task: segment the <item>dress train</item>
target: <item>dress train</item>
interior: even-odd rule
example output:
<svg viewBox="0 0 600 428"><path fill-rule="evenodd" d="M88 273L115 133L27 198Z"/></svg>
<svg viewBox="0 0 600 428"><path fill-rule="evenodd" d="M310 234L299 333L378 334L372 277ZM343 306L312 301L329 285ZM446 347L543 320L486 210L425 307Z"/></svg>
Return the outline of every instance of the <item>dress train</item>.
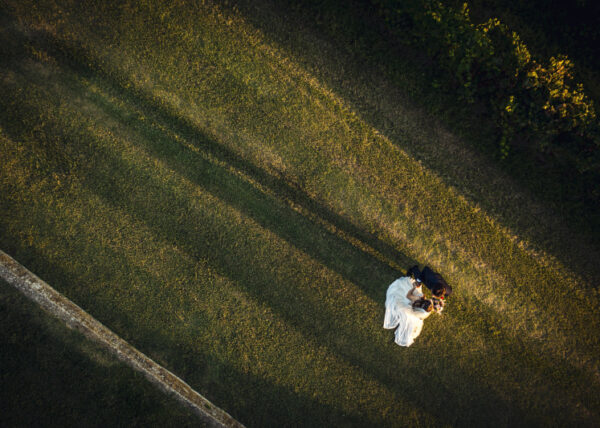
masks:
<svg viewBox="0 0 600 428"><path fill-rule="evenodd" d="M401 346L410 346L422 331L423 321L432 312L427 312L420 308L412 309L412 303L407 297L408 292L414 287L411 278L407 277L403 277L394 281L388 288L386 295L384 323L383 328L390 329L396 328L395 337L395 343Z"/></svg>

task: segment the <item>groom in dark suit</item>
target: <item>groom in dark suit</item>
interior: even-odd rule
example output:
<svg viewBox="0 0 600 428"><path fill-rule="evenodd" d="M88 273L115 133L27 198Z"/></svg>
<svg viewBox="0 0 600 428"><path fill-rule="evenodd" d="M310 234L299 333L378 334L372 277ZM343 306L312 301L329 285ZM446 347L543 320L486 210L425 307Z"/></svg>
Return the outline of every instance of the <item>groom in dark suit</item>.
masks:
<svg viewBox="0 0 600 428"><path fill-rule="evenodd" d="M435 272L426 265L421 272L416 264L407 271L407 276L413 277L416 280L423 283L431 291L433 296L442 299L451 295L452 289L440 274Z"/></svg>

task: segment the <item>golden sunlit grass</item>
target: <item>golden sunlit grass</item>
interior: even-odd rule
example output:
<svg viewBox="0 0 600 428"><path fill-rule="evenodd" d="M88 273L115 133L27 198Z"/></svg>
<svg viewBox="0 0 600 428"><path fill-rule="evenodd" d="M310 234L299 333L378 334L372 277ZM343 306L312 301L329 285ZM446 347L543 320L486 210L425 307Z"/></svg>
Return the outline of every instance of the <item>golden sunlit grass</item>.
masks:
<svg viewBox="0 0 600 428"><path fill-rule="evenodd" d="M598 341L597 292L577 284L581 277L565 267L560 254L551 257L488 214L481 206L411 155L413 140L404 149L367 123L340 97L248 25L238 13L210 5L99 4L97 8L51 2L15 3L2 35L7 60L1 68L1 247L141 350L169 368L218 405L247 425L446 425L471 425L486 420L497 425L598 422ZM429 318L415 346L405 349L393 345L391 333L382 329L385 288L405 268L419 262L439 269L456 289L443 316ZM467 151L444 146L443 153L460 166ZM477 183L489 192L506 195L491 181ZM540 213L543 224L557 221L551 214ZM407 123L408 136L420 133ZM531 204L518 216L529 216ZM430 401L432 393L445 399Z"/></svg>

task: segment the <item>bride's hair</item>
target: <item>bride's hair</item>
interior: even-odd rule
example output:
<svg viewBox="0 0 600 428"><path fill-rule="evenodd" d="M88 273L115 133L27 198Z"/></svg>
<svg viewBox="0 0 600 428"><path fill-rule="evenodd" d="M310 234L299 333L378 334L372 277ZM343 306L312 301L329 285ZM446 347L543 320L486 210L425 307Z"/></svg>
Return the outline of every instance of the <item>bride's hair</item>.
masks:
<svg viewBox="0 0 600 428"><path fill-rule="evenodd" d="M431 312L433 309L433 303L431 300L423 298L419 298L421 299L415 301L412 305L413 309L417 309L418 308L422 309L427 312Z"/></svg>

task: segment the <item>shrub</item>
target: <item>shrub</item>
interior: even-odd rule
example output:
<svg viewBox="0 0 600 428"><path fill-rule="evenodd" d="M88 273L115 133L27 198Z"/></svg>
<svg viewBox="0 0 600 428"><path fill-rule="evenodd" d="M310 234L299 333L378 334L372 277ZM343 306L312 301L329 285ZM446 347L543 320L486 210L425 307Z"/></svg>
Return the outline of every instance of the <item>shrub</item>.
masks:
<svg viewBox="0 0 600 428"><path fill-rule="evenodd" d="M499 131L499 144L502 157L507 157L511 147L519 144L527 149L570 160L572 165L581 173L590 171L600 174L600 133L593 102L585 95L582 85L573 83L573 63L565 56L551 57L546 65L536 61L518 35L497 19L491 19L484 23L477 25L471 22L466 2L459 10L433 0L373 0L392 35L405 37L408 30L413 45L425 50L438 66L446 84L455 89L462 101L469 103L480 102L487 106Z"/></svg>

